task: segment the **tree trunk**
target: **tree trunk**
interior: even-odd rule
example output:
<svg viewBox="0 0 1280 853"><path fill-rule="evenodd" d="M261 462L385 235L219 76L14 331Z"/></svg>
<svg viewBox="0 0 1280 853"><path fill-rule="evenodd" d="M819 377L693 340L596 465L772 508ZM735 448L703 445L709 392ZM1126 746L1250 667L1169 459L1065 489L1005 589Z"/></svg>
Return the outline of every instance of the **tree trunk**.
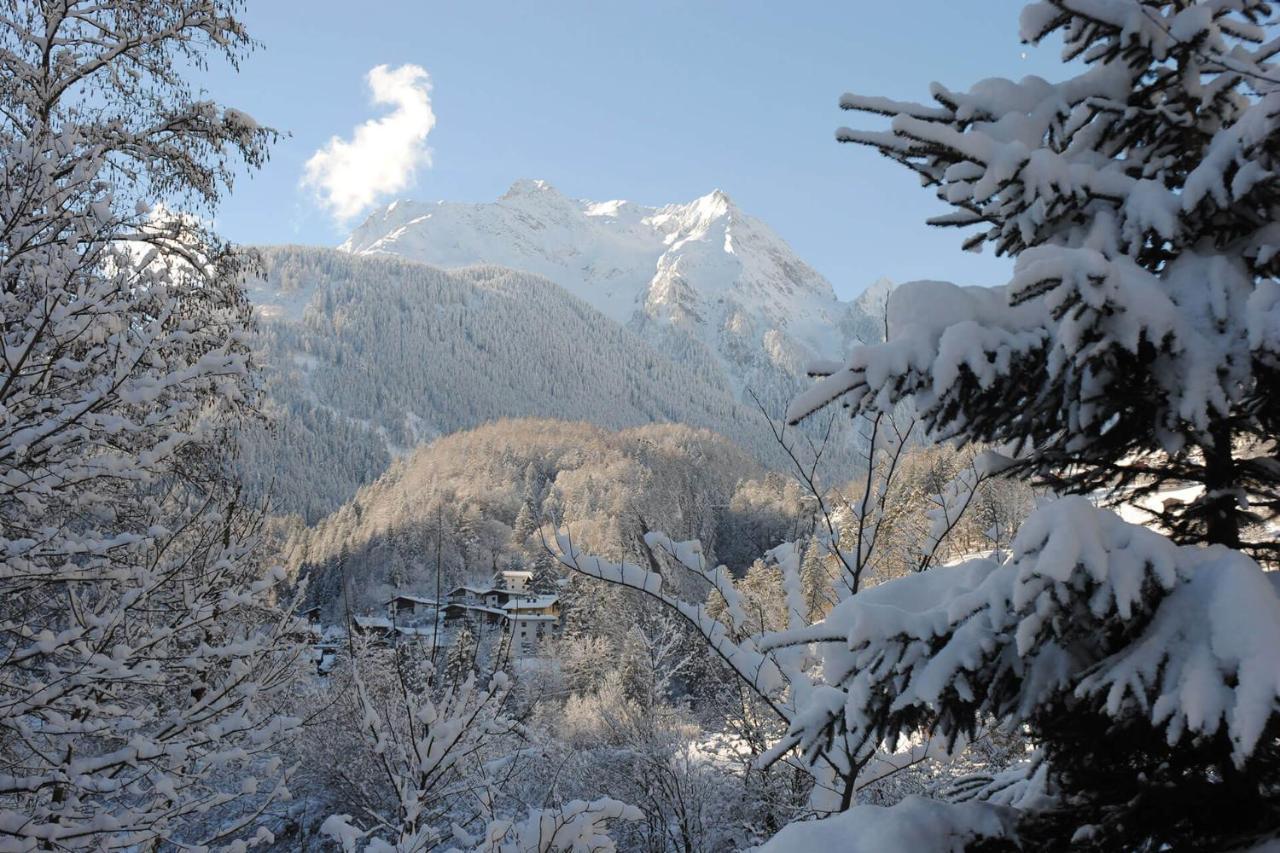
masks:
<svg viewBox="0 0 1280 853"><path fill-rule="evenodd" d="M1225 423L1219 421L1211 430L1212 444L1203 446L1205 460L1204 473L1204 484L1205 490L1203 516L1205 520L1205 539L1210 544L1221 544L1233 548L1240 548L1240 531L1238 507L1235 489L1237 485L1236 468L1232 451L1231 431Z"/></svg>

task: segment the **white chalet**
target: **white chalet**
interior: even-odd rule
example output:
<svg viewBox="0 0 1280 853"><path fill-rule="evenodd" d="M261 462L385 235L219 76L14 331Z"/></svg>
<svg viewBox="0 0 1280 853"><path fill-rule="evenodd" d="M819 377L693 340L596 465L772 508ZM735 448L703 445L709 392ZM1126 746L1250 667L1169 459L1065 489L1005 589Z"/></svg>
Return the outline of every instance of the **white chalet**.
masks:
<svg viewBox="0 0 1280 853"><path fill-rule="evenodd" d="M533 572L522 570L505 570L495 577L495 581L501 581L502 587L512 593L522 593L528 590L533 578Z"/></svg>

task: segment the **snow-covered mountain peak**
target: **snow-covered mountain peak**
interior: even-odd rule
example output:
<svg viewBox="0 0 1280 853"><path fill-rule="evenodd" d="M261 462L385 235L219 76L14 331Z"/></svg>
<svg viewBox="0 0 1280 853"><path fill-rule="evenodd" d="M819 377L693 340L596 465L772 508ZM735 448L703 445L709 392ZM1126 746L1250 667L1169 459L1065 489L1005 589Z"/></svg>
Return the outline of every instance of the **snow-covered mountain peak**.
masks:
<svg viewBox="0 0 1280 853"><path fill-rule="evenodd" d="M744 212L719 188L692 201L653 208L618 199L601 202L568 198L544 180L520 179L497 201L481 204L397 202L370 216L340 248L353 253L393 254L447 268L490 263L545 276L616 321L632 327L660 345L678 351L689 346L704 348L724 367L726 378L739 389L779 383L781 376L800 378L810 360L841 357L848 343L849 314L861 309L838 301L829 282L805 262L764 222Z"/></svg>
<svg viewBox="0 0 1280 853"><path fill-rule="evenodd" d="M727 195L718 189L689 203L668 205L651 214L646 220L654 228L665 235L666 244L671 245L683 239L700 236L718 225L728 226L741 215Z"/></svg>
<svg viewBox="0 0 1280 853"><path fill-rule="evenodd" d="M719 189L715 190L684 205L672 205L671 209L683 211L695 221L700 222L709 222L738 213L729 196Z"/></svg>
<svg viewBox="0 0 1280 853"><path fill-rule="evenodd" d="M516 179L501 198L505 200L541 195L554 196L561 195L551 184L544 180L538 179Z"/></svg>
<svg viewBox="0 0 1280 853"><path fill-rule="evenodd" d="M526 216L560 222L580 219L583 214L583 203L569 198L545 180L521 179L514 182L509 188L496 202L498 206L517 211ZM480 209L486 205L474 205Z"/></svg>
<svg viewBox="0 0 1280 853"><path fill-rule="evenodd" d="M642 218L647 213L647 209L625 200L616 199L602 202L586 202L583 210L585 215L589 217L598 217L615 219L621 216L628 215L635 218Z"/></svg>

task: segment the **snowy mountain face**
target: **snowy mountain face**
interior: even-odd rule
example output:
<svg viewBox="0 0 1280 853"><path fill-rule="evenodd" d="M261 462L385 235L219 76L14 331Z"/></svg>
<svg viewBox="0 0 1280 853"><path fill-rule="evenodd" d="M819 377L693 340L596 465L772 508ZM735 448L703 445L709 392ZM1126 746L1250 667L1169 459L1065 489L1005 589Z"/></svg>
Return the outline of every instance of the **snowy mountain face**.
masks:
<svg viewBox="0 0 1280 853"><path fill-rule="evenodd" d="M266 277L245 282L261 322L261 350L272 408L279 416L280 439L248 433L242 440L250 480L275 494L279 508L315 520L338 506L419 442L504 417L555 417L619 429L651 423L681 423L716 431L771 468L788 465L753 397L778 419L794 396L812 384L804 372L815 361L841 358L854 340L879 339L888 281L879 282L853 303L838 302L830 285L762 222L743 214L719 191L688 204L649 209L625 202L595 203L568 199L542 181L521 181L494 204L396 202L361 225L339 251L283 247L264 250ZM826 456L833 477L847 476L857 462L856 430L837 428ZM802 427L820 436L821 424Z"/></svg>
<svg viewBox="0 0 1280 853"><path fill-rule="evenodd" d="M704 349L724 371L727 382L741 398L749 390L772 405L782 404L799 386L809 363L844 356L852 339L876 327L861 304L839 302L830 285L764 223L744 213L719 189L690 203L651 208L622 201L594 202L567 198L544 181L521 180L496 202L482 204L397 202L368 218L340 248L350 253L393 254L447 268L493 264L546 276L608 317L631 328L663 350L678 355L692 348Z"/></svg>
<svg viewBox="0 0 1280 853"><path fill-rule="evenodd" d="M391 460L436 437L505 418L536 417L588 422L612 430L665 422L711 429L772 468L786 463L762 417L750 406L738 403L718 364L696 349L676 359L543 277L490 265L450 271L388 255L368 256L315 248L277 247L262 250L265 277L246 282L260 320L258 356L264 367L269 410L277 416L275 432L246 431L241 437L245 474L256 492L272 491L278 508L314 521L336 508L384 471Z"/></svg>

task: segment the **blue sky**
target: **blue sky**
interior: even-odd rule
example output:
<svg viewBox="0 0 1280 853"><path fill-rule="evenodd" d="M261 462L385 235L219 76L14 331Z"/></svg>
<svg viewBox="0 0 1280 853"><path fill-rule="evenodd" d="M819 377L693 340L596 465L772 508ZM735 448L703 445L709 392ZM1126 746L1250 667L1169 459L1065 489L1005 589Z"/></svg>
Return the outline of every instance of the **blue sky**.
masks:
<svg viewBox="0 0 1280 853"><path fill-rule="evenodd" d="M744 209L771 224L847 298L883 274L897 280L940 278L972 284L1000 284L1011 269L1005 260L959 251L960 234L923 225L942 208L911 174L869 151L833 142L834 128L859 119L835 107L844 90L921 99L934 79L956 88L988 76L1063 75L1056 42L1037 49L1018 43L1019 0L927 0L921 3L847 2L530 2L389 0L257 0L245 15L251 31L265 46L244 62L239 75L216 69L206 82L213 95L288 133L263 171L241 181L219 212L218 226L236 242L337 244L347 232L301 183L307 161L334 136L351 139L354 127L389 110L371 104L366 76L375 65L419 65L431 76L434 125L426 141L432 161L400 195L427 200L490 201L518 177L543 178L571 197L626 198L646 205L685 201L720 187Z"/></svg>

